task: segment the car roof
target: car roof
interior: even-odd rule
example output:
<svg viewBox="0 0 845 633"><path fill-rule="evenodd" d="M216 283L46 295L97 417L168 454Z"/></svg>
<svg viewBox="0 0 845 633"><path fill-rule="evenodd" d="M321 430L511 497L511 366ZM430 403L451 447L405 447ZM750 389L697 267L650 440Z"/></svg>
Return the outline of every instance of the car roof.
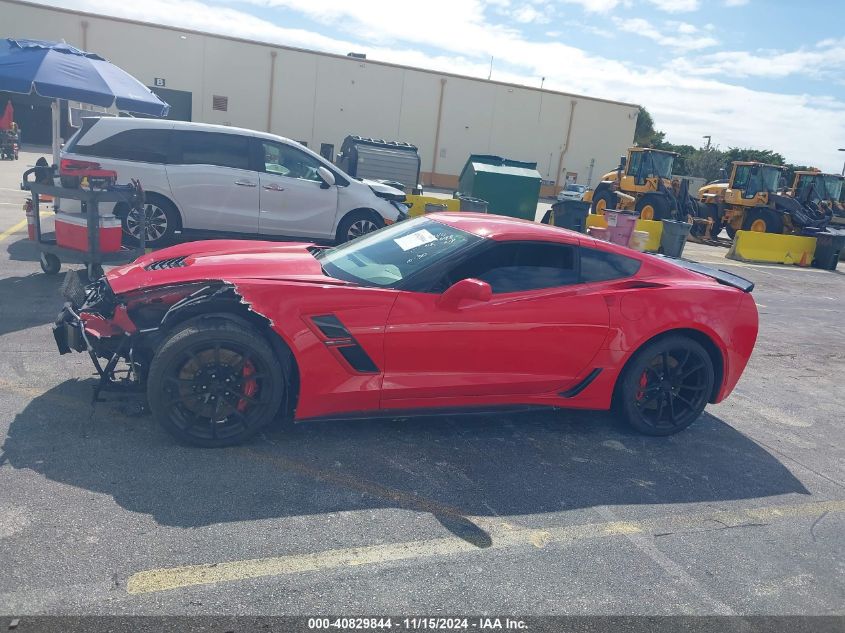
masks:
<svg viewBox="0 0 845 633"><path fill-rule="evenodd" d="M282 140L292 144L298 142L282 136L250 129L223 125L164 119L125 117L83 117L88 118L100 119L98 125L105 124L108 128L129 129L145 128L150 129L180 129L198 131L218 132L234 134L240 134L273 140Z"/></svg>
<svg viewBox="0 0 845 633"><path fill-rule="evenodd" d="M492 214L465 212L438 212L426 214L426 217L481 237L500 241L513 240L525 240L548 241L574 244L579 242L579 233L532 221Z"/></svg>

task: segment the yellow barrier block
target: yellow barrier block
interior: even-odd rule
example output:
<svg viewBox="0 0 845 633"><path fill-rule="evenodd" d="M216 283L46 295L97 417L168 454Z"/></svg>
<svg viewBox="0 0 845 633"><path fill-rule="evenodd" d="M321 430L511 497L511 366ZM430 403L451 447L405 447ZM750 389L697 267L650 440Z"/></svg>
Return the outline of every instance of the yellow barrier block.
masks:
<svg viewBox="0 0 845 633"><path fill-rule="evenodd" d="M726 256L731 259L748 262L776 263L808 266L812 263L816 246L816 238L805 236L787 235L749 231L737 231L733 243Z"/></svg>
<svg viewBox="0 0 845 633"><path fill-rule="evenodd" d="M661 241L663 226L663 221L638 219L635 226L635 231L643 231L649 233L649 238L646 244L645 249L646 251L657 252L659 249Z"/></svg>
<svg viewBox="0 0 845 633"><path fill-rule="evenodd" d="M410 217L417 217L424 214L426 204L445 204L448 211L460 211L460 200L453 198L440 198L431 196L419 195L406 195L406 204L410 205L409 214Z"/></svg>
<svg viewBox="0 0 845 633"><path fill-rule="evenodd" d="M588 228L592 227L607 228L607 223L604 215L594 214L588 214L586 220L586 227Z"/></svg>
<svg viewBox="0 0 845 633"><path fill-rule="evenodd" d="M662 221L638 219L635 226L635 230L647 232L649 236L645 249L647 251L657 252L659 248L662 235L663 226ZM594 214L587 214L586 223L587 228L594 227L607 228L607 223L604 215Z"/></svg>

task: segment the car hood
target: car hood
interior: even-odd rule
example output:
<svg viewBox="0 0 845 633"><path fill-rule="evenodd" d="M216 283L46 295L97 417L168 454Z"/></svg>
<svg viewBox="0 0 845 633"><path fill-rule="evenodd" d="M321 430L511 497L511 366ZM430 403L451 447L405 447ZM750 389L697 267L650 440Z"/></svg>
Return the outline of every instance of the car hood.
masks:
<svg viewBox="0 0 845 633"><path fill-rule="evenodd" d="M347 282L329 277L323 274L321 266L310 250L316 247L309 243L288 243L230 240L213 240L188 243L160 250L146 255L127 265L116 268L108 272L106 277L113 292L121 294L144 288L192 282L217 280L233 282L249 279L265 279L284 280L312 283L345 285Z"/></svg>
<svg viewBox="0 0 845 633"><path fill-rule="evenodd" d="M362 183L367 185L377 196L389 200L394 200L402 203L406 198L405 193L400 190L376 180L366 179L361 179Z"/></svg>

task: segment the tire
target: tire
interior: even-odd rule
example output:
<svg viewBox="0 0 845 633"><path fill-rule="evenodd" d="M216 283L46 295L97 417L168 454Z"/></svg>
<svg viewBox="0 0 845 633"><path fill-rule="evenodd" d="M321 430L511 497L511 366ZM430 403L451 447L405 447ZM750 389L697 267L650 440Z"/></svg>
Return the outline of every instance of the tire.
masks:
<svg viewBox="0 0 845 633"><path fill-rule="evenodd" d="M59 258L55 254L42 252L39 258L39 262L42 270L45 274L52 275L58 274L61 268L61 263Z"/></svg>
<svg viewBox="0 0 845 633"><path fill-rule="evenodd" d="M338 244L344 243L381 228L384 226L384 222L377 213L370 211L355 211L346 215L339 223L336 236L336 240Z"/></svg>
<svg viewBox="0 0 845 633"><path fill-rule="evenodd" d="M756 207L746 211L743 218L742 229L746 231L752 231L782 234L784 227L784 221L781 213L777 211L764 207Z"/></svg>
<svg viewBox="0 0 845 633"><path fill-rule="evenodd" d="M618 198L616 194L608 189L604 188L596 192L593 198L591 209L591 213L600 215L604 215L604 211L607 209L616 209Z"/></svg>
<svg viewBox="0 0 845 633"><path fill-rule="evenodd" d="M670 218L672 206L666 196L658 194L646 194L638 200L635 207L636 215L641 219L658 221Z"/></svg>
<svg viewBox="0 0 845 633"><path fill-rule="evenodd" d="M711 219L713 221L710 233L711 238L715 238L720 234L723 227L721 218L718 206L714 204L707 204L698 202L698 207L701 213L699 217ZM697 237L703 237L705 233L705 226L700 224L694 223L691 232L691 234Z"/></svg>
<svg viewBox="0 0 845 633"><path fill-rule="evenodd" d="M147 221L145 246L156 248L167 245L174 240L175 232L181 228L181 219L178 211L174 204L165 198L157 196L149 196L143 208L147 217ZM134 209L126 210L125 205L122 209L117 211L122 223L124 242L133 246L139 244L140 229L139 225L140 213Z"/></svg>
<svg viewBox="0 0 845 633"><path fill-rule="evenodd" d="M712 393L715 377L712 361L706 350L696 341L682 335L670 335L648 344L636 353L625 367L617 393L617 405L624 418L634 428L645 435L662 436L674 434L686 428L696 420L703 411Z"/></svg>
<svg viewBox="0 0 845 633"><path fill-rule="evenodd" d="M256 434L276 417L284 397L287 383L283 368L267 340L251 328L224 318L194 319L169 335L157 350L150 365L147 383L147 396L151 411L159 423L180 442L197 446L213 448L241 444Z"/></svg>

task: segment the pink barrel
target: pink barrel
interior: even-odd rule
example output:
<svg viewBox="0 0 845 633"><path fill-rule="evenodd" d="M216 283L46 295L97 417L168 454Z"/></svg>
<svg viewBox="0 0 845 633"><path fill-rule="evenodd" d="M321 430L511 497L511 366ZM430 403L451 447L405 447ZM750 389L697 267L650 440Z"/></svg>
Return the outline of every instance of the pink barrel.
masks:
<svg viewBox="0 0 845 633"><path fill-rule="evenodd" d="M637 218L635 215L619 211L614 211L606 210L605 215L608 226L608 234L607 238L609 242L623 246L628 246L632 234L634 230Z"/></svg>
<svg viewBox="0 0 845 633"><path fill-rule="evenodd" d="M608 229L603 227L589 227L589 234L593 237L600 240L607 241L608 239Z"/></svg>

